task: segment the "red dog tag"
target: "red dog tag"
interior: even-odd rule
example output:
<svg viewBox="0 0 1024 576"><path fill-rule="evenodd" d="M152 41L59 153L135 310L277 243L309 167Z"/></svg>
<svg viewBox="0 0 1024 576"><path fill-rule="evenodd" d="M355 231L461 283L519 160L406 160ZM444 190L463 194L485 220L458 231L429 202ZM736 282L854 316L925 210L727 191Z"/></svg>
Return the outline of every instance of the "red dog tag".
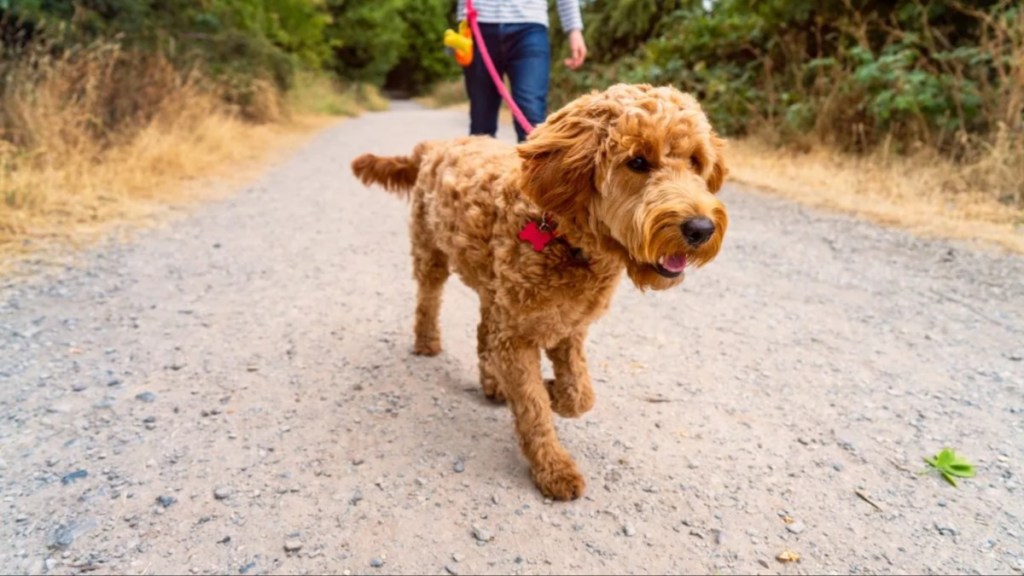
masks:
<svg viewBox="0 0 1024 576"><path fill-rule="evenodd" d="M529 221L519 233L518 238L523 241L530 242L534 251L541 252L554 237L550 231L541 229L535 221Z"/></svg>

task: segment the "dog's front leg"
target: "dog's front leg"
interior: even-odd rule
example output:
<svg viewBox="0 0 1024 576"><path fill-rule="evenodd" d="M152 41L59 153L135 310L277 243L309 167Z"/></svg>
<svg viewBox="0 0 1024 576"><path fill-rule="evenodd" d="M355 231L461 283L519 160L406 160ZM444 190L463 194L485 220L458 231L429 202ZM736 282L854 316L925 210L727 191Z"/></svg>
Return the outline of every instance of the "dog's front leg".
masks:
<svg viewBox="0 0 1024 576"><path fill-rule="evenodd" d="M540 375L540 354L537 346L515 341L498 344L499 372L505 394L515 419L516 428L521 448L531 467L531 475L543 495L560 500L576 499L584 493L585 482L571 457L558 441L552 421L551 401Z"/></svg>
<svg viewBox="0 0 1024 576"><path fill-rule="evenodd" d="M555 375L554 380L546 380L545 384L551 397L551 408L562 417L578 417L592 408L595 399L584 353L585 329L581 329L545 351L552 362Z"/></svg>
<svg viewBox="0 0 1024 576"><path fill-rule="evenodd" d="M499 329L495 320L492 301L494 296L490 293L481 291L480 295L480 309L481 319L477 330L478 346L478 355L480 382L485 396L496 402L505 402L505 397L500 386L495 368L495 354L491 353L494 346L493 341Z"/></svg>

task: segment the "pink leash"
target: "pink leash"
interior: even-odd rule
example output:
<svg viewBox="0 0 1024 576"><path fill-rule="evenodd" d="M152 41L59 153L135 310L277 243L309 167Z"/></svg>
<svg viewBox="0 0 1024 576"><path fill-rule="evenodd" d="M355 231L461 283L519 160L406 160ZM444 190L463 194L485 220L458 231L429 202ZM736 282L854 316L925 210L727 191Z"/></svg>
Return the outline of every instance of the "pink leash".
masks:
<svg viewBox="0 0 1024 576"><path fill-rule="evenodd" d="M533 128L516 104L508 92L502 80L498 74L490 57L477 22L477 14L471 0L466 0L466 16L485 65L498 91L510 109L514 117L523 129L526 134L531 134Z"/></svg>

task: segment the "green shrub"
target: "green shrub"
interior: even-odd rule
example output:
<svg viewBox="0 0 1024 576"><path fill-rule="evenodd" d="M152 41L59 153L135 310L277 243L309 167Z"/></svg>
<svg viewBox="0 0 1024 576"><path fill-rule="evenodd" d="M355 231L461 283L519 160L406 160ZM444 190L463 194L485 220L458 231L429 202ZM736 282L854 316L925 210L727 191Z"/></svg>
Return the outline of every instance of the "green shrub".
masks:
<svg viewBox="0 0 1024 576"><path fill-rule="evenodd" d="M435 83L461 75L461 70L454 58L445 51L442 41L444 32L448 28L456 29L454 18L456 4L454 0L413 0L408 2L402 13L402 18L406 25L406 42L397 62L387 73L385 84L387 88L404 92L413 95L421 95L427 92Z"/></svg>
<svg viewBox="0 0 1024 576"><path fill-rule="evenodd" d="M334 42L335 71L343 78L380 85L384 82L388 72L397 64L407 44L407 26L401 15L406 5L406 0L328 0L327 5L333 20L327 29L327 34Z"/></svg>
<svg viewBox="0 0 1024 576"><path fill-rule="evenodd" d="M597 0L588 4L585 15L592 56L585 73L567 72L555 56L552 101L557 105L583 91L619 81L671 84L697 95L717 125L726 133L742 134L754 127L771 127L784 136L810 133L852 149L863 150L888 140L903 146L929 145L954 155L963 153L964 135L994 133L1000 122L1021 131L1024 102L1024 25L1019 5L1005 0L977 0L971 4L824 0L717 0L707 12L702 3L678 2L675 9L652 11L644 0L617 2ZM643 42L644 31L652 31L652 37ZM624 8L628 5L634 8L637 18Z"/></svg>

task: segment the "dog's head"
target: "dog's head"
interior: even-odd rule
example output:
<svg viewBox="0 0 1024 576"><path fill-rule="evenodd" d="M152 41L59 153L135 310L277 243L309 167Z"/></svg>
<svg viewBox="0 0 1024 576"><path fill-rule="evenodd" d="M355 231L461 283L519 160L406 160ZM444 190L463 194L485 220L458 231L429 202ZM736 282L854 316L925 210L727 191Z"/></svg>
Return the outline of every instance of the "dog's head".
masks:
<svg viewBox="0 0 1024 576"><path fill-rule="evenodd" d="M724 141L715 134L696 99L670 87L619 84L601 92L592 93L574 100L541 123L518 150L523 162L522 190L537 205L579 229L591 232L597 238L601 250L622 256L631 280L640 288L666 289L681 282L686 265L702 265L717 256L728 222L725 206L715 197L728 172L723 159Z"/></svg>

